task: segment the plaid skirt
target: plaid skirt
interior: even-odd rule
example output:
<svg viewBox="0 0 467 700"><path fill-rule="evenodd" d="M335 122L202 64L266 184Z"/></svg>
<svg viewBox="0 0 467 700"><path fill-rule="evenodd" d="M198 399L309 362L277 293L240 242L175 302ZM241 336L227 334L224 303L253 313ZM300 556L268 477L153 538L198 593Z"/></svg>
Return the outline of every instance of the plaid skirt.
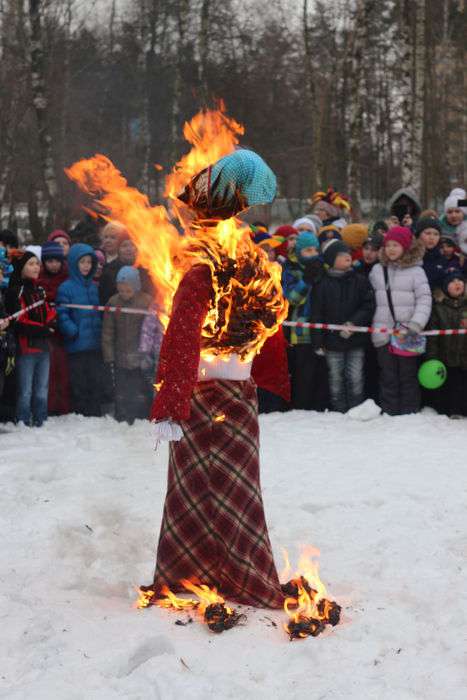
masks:
<svg viewBox="0 0 467 700"><path fill-rule="evenodd" d="M274 562L264 513L259 476L257 401L255 384L251 381L214 380L198 383L193 393L190 419L182 423L184 439L171 443L168 476L168 486L158 547L154 583L149 587L157 593L165 583L174 591L181 591L179 580L185 578L215 587L227 598L244 604L261 607L282 607L284 600Z"/></svg>

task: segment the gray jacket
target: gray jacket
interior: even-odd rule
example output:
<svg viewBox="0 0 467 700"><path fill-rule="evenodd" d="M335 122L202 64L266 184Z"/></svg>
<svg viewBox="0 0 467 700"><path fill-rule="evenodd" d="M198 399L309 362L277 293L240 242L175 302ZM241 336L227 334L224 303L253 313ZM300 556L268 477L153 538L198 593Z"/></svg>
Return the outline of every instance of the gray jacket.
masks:
<svg viewBox="0 0 467 700"><path fill-rule="evenodd" d="M394 321L409 324L414 330L421 331L429 321L432 304L432 297L427 278L422 266L424 250L423 244L415 239L410 249L406 251L400 260L395 263L389 262L383 248L380 257L381 263L374 266L369 277L371 283L375 291L376 301L376 309L372 325L394 327ZM383 266L387 266L393 304L396 318L393 319L389 306L384 277ZM389 335L385 333L374 333L372 337L373 342L376 347L381 347L389 342Z"/></svg>

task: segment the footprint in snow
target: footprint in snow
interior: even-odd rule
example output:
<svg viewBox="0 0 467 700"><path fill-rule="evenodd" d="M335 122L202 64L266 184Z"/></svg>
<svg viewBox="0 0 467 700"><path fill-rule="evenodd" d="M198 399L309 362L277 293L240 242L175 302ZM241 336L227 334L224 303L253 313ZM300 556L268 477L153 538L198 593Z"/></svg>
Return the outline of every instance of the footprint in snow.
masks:
<svg viewBox="0 0 467 700"><path fill-rule="evenodd" d="M123 664L117 673L117 677L121 678L130 675L140 666L145 663L150 659L165 654L174 654L174 648L168 638L161 635L149 639L137 647L137 648L127 661Z"/></svg>

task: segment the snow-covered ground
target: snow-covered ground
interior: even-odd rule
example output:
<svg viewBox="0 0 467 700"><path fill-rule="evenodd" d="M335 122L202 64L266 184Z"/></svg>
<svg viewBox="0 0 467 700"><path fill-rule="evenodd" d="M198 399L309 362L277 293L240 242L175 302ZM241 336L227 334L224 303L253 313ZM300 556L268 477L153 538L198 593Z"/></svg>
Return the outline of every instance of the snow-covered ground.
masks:
<svg viewBox="0 0 467 700"><path fill-rule="evenodd" d="M197 622L184 627L173 624L182 615L155 608L134 610L137 584L151 581L155 543L162 511L166 473L166 447L154 454L150 426L142 421L131 428L109 419L55 418L41 430L11 427L0 435L1 493L1 667L0 696L13 700L133 700L252 699L459 700L467 698L467 421L428 415L393 418L382 417L363 424L340 415L296 412L262 418L262 477L265 505L279 570L282 566L281 547L287 547L293 560L299 543L313 544L321 549L321 574L332 596L344 605L344 622L319 637L290 643L282 629L283 612L248 611L248 624L216 636Z"/></svg>

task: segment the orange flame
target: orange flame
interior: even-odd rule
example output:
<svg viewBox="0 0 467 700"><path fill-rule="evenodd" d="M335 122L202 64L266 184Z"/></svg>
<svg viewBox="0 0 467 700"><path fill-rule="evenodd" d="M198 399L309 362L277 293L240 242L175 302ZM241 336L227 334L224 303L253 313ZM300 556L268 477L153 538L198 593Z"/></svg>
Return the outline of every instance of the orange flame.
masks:
<svg viewBox="0 0 467 700"><path fill-rule="evenodd" d="M137 264L149 270L156 292L156 303L162 324L166 327L170 314L174 294L183 275L193 265L201 263L209 265L212 275L214 300L204 322L202 357L224 357L236 352L244 362L251 360L260 349L268 337L274 334L287 315L287 304L282 294L280 265L269 261L266 253L252 243L248 227L235 217L224 221L192 224L181 237L163 206L151 206L146 195L131 187L109 159L102 155L97 155L92 158L77 162L64 172L94 199L95 207L104 218L121 222L127 229L138 250ZM194 175L234 150L244 127L225 115L225 107L221 104L219 109L202 111L184 126L184 136L192 146L191 150L180 159L166 179L165 193L172 205L172 210L186 228L193 216L188 207L177 198ZM232 318L234 296L236 309L248 310L250 320L248 329L239 340L238 328L243 324ZM228 273L220 283L218 273L227 269Z"/></svg>
<svg viewBox="0 0 467 700"><path fill-rule="evenodd" d="M297 623L303 617L319 620L327 619L327 607L324 603L324 610L319 604L321 600L326 599L327 594L325 585L321 580L319 576L319 557L320 553L318 549L311 546L307 546L302 548L297 570L293 576L293 580L296 584L298 588L298 597L286 597L284 604L284 609L288 616L292 621ZM284 549L285 571L287 576L289 575L291 568L287 552ZM303 579L306 579L310 587L311 591L310 593L303 584ZM285 628L287 632L287 626Z"/></svg>
<svg viewBox="0 0 467 700"><path fill-rule="evenodd" d="M181 584L189 591L196 594L199 600L199 605L198 609L201 614L203 614L209 605L218 603L223 604L225 601L223 597L218 593L216 588L210 589L207 585L203 584L197 585L186 579L182 579Z"/></svg>

